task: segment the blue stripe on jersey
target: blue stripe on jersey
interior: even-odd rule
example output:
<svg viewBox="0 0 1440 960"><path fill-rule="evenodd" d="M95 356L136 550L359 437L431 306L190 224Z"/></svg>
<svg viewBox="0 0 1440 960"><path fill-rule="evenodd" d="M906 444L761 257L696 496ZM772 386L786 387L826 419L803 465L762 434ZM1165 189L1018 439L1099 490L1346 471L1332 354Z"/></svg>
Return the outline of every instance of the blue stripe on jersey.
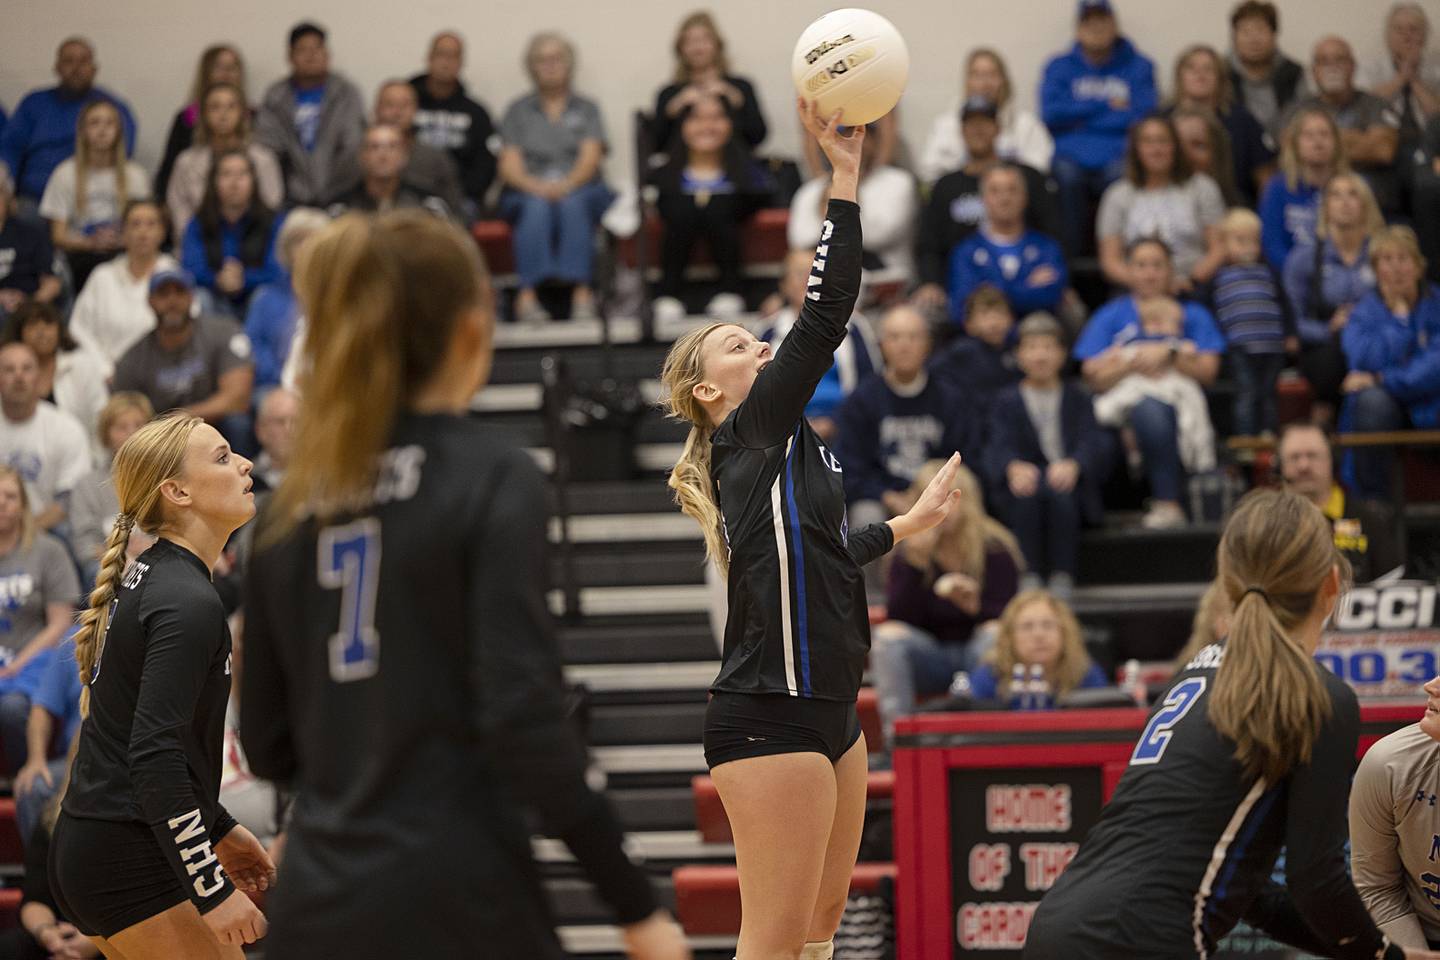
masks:
<svg viewBox="0 0 1440 960"><path fill-rule="evenodd" d="M1208 919L1216 904L1224 901L1228 887L1249 845L1279 794L1279 786L1268 789L1251 812L1249 821L1241 834L1227 852L1225 865L1213 893L1206 907L1206 925L1208 928Z"/></svg>
<svg viewBox="0 0 1440 960"><path fill-rule="evenodd" d="M792 555L794 566L796 586L796 601L801 668L802 692L805 697L811 696L811 689L808 653L808 622L802 535L794 493L794 461L796 452L802 445L803 422L797 429L787 457L785 487L793 550Z"/></svg>

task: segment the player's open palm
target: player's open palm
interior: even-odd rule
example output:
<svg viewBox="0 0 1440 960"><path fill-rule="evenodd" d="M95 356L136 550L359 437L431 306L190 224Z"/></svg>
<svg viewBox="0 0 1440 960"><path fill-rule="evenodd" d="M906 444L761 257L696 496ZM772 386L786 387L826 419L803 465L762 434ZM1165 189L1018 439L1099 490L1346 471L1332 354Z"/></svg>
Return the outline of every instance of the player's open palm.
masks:
<svg viewBox="0 0 1440 960"><path fill-rule="evenodd" d="M247 828L237 824L215 845L215 851L225 871L238 888L248 893L255 893L269 889L276 879L276 867L261 843Z"/></svg>
<svg viewBox="0 0 1440 960"><path fill-rule="evenodd" d="M846 174L858 177L865 130L863 126L851 128L848 134L840 133L841 111L837 110L833 115L826 117L821 114L816 101L807 101L802 97L797 99L797 106L802 124L807 132L815 139L837 174Z"/></svg>
<svg viewBox="0 0 1440 960"><path fill-rule="evenodd" d="M955 477L961 463L960 455L956 452L946 463L929 483L907 515L917 531L927 530L941 523L960 499L961 491L955 488Z"/></svg>

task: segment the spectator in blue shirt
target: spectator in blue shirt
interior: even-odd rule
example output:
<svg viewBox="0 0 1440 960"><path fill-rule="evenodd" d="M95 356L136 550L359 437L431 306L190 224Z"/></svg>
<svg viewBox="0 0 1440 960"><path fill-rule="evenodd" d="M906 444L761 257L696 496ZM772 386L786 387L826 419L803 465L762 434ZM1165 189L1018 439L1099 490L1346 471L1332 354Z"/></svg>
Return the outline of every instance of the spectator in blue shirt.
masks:
<svg viewBox="0 0 1440 960"><path fill-rule="evenodd" d="M1169 250L1161 240L1143 239L1132 244L1127 254L1131 292L1110 301L1092 316L1071 351L1081 363L1084 379L1097 398L1097 420L1108 423L1100 404L1111 391L1120 391L1109 402L1121 408L1122 436L1132 463L1138 462L1149 482L1152 501L1144 521L1146 528L1159 529L1180 526L1186 521L1179 499L1186 470L1201 471L1214 468L1213 436L1203 395L1198 397L1172 374L1204 387L1215 381L1226 342L1208 310L1192 302L1178 303L1170 297L1173 270ZM1146 388L1150 383L1173 385L1167 401Z"/></svg>
<svg viewBox="0 0 1440 960"><path fill-rule="evenodd" d="M275 257L281 273L274 279L259 286L251 299L245 319L245 332L252 345L255 368L255 388L259 393L278 385L294 339L300 307L292 283L296 255L303 242L330 222L327 214L312 208L295 208L286 215L278 233L275 245Z"/></svg>
<svg viewBox="0 0 1440 960"><path fill-rule="evenodd" d="M1369 241L1383 226L1383 217L1365 181L1353 173L1335 175L1325 186L1316 233L1312 242L1293 248L1284 267L1283 282L1301 341L1299 366L1310 385L1315 400L1314 417L1321 424L1331 424L1341 397L1341 385L1347 369L1340 338L1354 305L1375 286L1374 273L1369 257Z"/></svg>
<svg viewBox="0 0 1440 960"><path fill-rule="evenodd" d="M1319 109L1306 108L1298 111L1284 131L1280 154L1280 170L1272 175L1263 192L1258 211L1262 221L1262 239L1266 259L1277 270L1283 269L1290 252L1295 246L1313 239L1318 218L1321 192L1332 177L1348 170L1338 127L1329 112Z"/></svg>
<svg viewBox="0 0 1440 960"><path fill-rule="evenodd" d="M204 199L196 216L187 228L182 243L181 265L194 277L197 284L210 292L215 309L234 318L243 317L249 298L257 288L280 277L283 271L276 258L276 237L284 219L266 207L259 197L254 163L246 152L238 150L219 155L211 166Z"/></svg>
<svg viewBox="0 0 1440 960"><path fill-rule="evenodd" d="M970 674L972 696L978 701L1011 704L1019 694L1009 688L1014 665L1021 665L1028 680L1031 666L1040 666L1052 697L1057 700L1076 689L1108 686L1109 682L1101 669L1091 661L1086 651L1078 622L1066 601L1044 590L1027 590L1016 595L1006 606L1000 619L996 644L984 662Z"/></svg>
<svg viewBox="0 0 1440 960"><path fill-rule="evenodd" d="M92 100L102 99L115 104L121 118L127 155L133 155L136 126L128 106L112 93L94 85L97 68L93 48L87 40L72 36L62 42L57 52L55 71L60 82L56 87L34 90L23 98L0 136L0 160L6 164L17 184L17 195L24 200L38 204L53 170L74 153L77 123L81 109Z"/></svg>
<svg viewBox="0 0 1440 960"><path fill-rule="evenodd" d="M1108 470L1109 440L1095 420L1092 397L1080 385L1061 378L1067 355L1061 324L1048 314L1033 314L1018 327L1017 360L1025 375L1020 384L1002 389L991 408L983 466L1007 523L1019 540L1029 570L1021 584L1037 588L1047 576L1050 591L1067 600L1078 570L1079 539L1082 522L1097 524L1102 518L1101 486Z"/></svg>
<svg viewBox="0 0 1440 960"><path fill-rule="evenodd" d="M1261 222L1253 211L1238 207L1231 210L1220 224L1226 262L1203 292L1203 298L1214 313L1226 337L1230 370L1237 384L1233 410L1233 428L1237 435L1250 436L1265 431L1274 436L1279 430L1276 386L1287 352L1298 352L1299 340L1278 273L1261 258Z"/></svg>
<svg viewBox="0 0 1440 960"><path fill-rule="evenodd" d="M982 284L989 284L1003 291L1014 315L1057 310L1063 297L1069 276L1063 253L1057 240L1025 226L1027 199L1025 180L1018 168L1004 163L990 169L981 178L981 195L986 215L979 229L955 249L951 257L949 299L957 324L965 319L960 314L970 295Z"/></svg>
<svg viewBox="0 0 1440 960"><path fill-rule="evenodd" d="M33 693L26 730L27 758L15 781L17 827L23 843L28 844L45 805L66 780L69 747L82 721L80 710L81 684L76 660L72 629L63 641L55 648Z"/></svg>
<svg viewBox="0 0 1440 960"><path fill-rule="evenodd" d="M977 287L965 303L963 334L934 355L930 364L931 373L967 393L983 410L1000 390L1021 378L1012 350L1015 317L1002 291L988 284Z"/></svg>
<svg viewBox="0 0 1440 960"><path fill-rule="evenodd" d="M1440 289L1425 279L1425 262L1413 230L1399 225L1382 230L1371 242L1370 255L1378 286L1356 304L1341 336L1351 371L1344 380L1349 428L1359 432L1400 430L1407 425L1426 430L1440 426ZM1352 451L1357 492L1363 499L1388 500L1393 496L1394 449L1389 447L1363 447Z"/></svg>
<svg viewBox="0 0 1440 960"><path fill-rule="evenodd" d="M1158 101L1152 63L1119 33L1110 0L1080 0L1075 44L1069 52L1052 58L1045 68L1040 95L1041 113L1056 142L1051 171L1058 183L1067 231L1067 250L1074 255L1088 248L1091 205L1123 171L1126 133L1132 124L1155 109Z"/></svg>

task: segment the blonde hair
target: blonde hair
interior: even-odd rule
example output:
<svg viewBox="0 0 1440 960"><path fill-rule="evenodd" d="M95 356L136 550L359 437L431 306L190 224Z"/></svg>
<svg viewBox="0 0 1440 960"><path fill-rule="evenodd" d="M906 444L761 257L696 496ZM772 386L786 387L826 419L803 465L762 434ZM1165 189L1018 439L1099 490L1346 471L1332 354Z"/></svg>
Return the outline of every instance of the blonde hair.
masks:
<svg viewBox="0 0 1440 960"><path fill-rule="evenodd" d="M18 486L21 508L20 518L21 530L19 545L22 550L27 550L33 545L37 531L37 527L29 499L29 495L24 477L17 469L8 465L0 464L0 483L8 479Z"/></svg>
<svg viewBox="0 0 1440 960"><path fill-rule="evenodd" d="M1225 215L1219 223L1220 231L1225 234L1246 233L1260 234L1262 228L1262 223L1259 217L1254 211L1244 207L1232 207Z"/></svg>
<svg viewBox="0 0 1440 960"><path fill-rule="evenodd" d="M1319 107L1306 107L1298 110L1282 132L1279 160L1279 167L1290 190L1297 190L1300 184L1301 168L1298 151L1298 144L1301 128L1306 121L1312 118L1320 118L1325 122L1331 133L1335 151L1329 176L1350 171L1339 127L1329 112Z"/></svg>
<svg viewBox="0 0 1440 960"><path fill-rule="evenodd" d="M674 81L679 84L685 84L691 80L689 70L682 56L682 43L685 33L693 27L701 27L709 31L716 46L715 65L721 75L727 75L730 69L726 50L726 44L711 13L707 10L700 10L687 15L681 22L677 30L673 44L673 50L676 60Z"/></svg>
<svg viewBox="0 0 1440 960"><path fill-rule="evenodd" d="M998 545L1009 553L1018 571L1024 569L1024 560L1017 540L1006 527L988 515L985 509L981 487L974 473L962 464L955 473L955 488L963 492L960 500L952 509L953 521L947 520L936 543L932 560L946 560L943 569L947 572L958 572L974 578L983 590L985 580L986 556L989 548ZM929 461L920 468L907 491L908 500L915 503L946 462L938 459Z"/></svg>
<svg viewBox="0 0 1440 960"><path fill-rule="evenodd" d="M989 47L979 47L971 51L966 58L964 70L964 79L968 81L968 75L976 60L982 57L987 57L993 61L1001 77L1001 86L996 101L997 110L1003 108L1010 102L1012 95L1012 88L1008 68L1003 57L996 49Z"/></svg>
<svg viewBox="0 0 1440 960"><path fill-rule="evenodd" d="M701 327L677 339L669 351L662 367L660 380L666 393L662 405L667 416L691 424L681 455L672 469L667 482L680 509L698 523L704 537L707 557L714 562L723 575L728 576L730 553L715 489L710 473L712 458L711 438L714 430L707 412L693 393L694 387L704 380L702 349L706 338L715 330L736 324L725 322L714 322Z"/></svg>
<svg viewBox="0 0 1440 960"><path fill-rule="evenodd" d="M101 410L97 419L96 435L102 447L108 447L108 435L116 420L125 413L137 410L147 422L154 417L153 405L145 394L134 391L121 391L112 395Z"/></svg>
<svg viewBox="0 0 1440 960"><path fill-rule="evenodd" d="M85 212L87 205L88 174L96 162L84 133L86 122L90 114L98 109L108 109L114 114L117 130L112 167L116 183L116 207L123 212L129 201L126 171L127 163L124 122L118 107L108 100L96 99L85 105L80 112L76 122L76 135L74 156L76 181L75 210L77 216Z"/></svg>
<svg viewBox="0 0 1440 960"><path fill-rule="evenodd" d="M1044 589L1031 589L1019 593L1010 600L1000 617L996 644L986 659L995 668L999 698L1008 699L1010 681L1014 665L1019 661L1015 648L1016 623L1025 607L1037 602L1047 603L1059 622L1062 641L1059 657L1048 676L1053 693L1057 698L1079 687L1091 665L1078 621L1068 604Z"/></svg>
<svg viewBox="0 0 1440 960"><path fill-rule="evenodd" d="M1312 503L1291 492L1269 489L1252 492L1241 501L1225 528L1217 553L1218 582L1232 608L1225 651L1209 700L1208 715L1217 732L1235 743L1235 756L1247 776L1273 784L1310 759L1315 741L1332 707L1319 667L1293 632L1313 614L1323 581L1336 566L1348 583L1350 565L1336 549L1328 520Z"/></svg>
<svg viewBox="0 0 1440 960"><path fill-rule="evenodd" d="M1410 257L1417 265L1421 290L1425 285L1425 272L1428 262L1421 250L1416 233L1411 227L1400 225L1390 225L1383 228L1371 236L1371 240L1369 252L1372 268L1377 266L1381 252L1398 252Z"/></svg>
<svg viewBox="0 0 1440 960"><path fill-rule="evenodd" d="M1231 605L1220 582L1216 580L1211 582L1199 601L1193 618L1189 639L1175 661L1175 670L1181 670L1204 648L1222 639L1228 629L1228 621L1232 611Z"/></svg>
<svg viewBox="0 0 1440 960"><path fill-rule="evenodd" d="M287 272L293 272L297 261L297 254L301 245L331 222L330 216L323 211L312 207L297 207L290 210L286 215L275 242L276 259Z"/></svg>
<svg viewBox="0 0 1440 960"><path fill-rule="evenodd" d="M298 394L305 396L295 434L296 455L273 498L263 542L272 542L290 530L305 515L323 518L368 504L380 454L389 440L398 413L444 363L458 322L466 310L478 307L490 315L492 303L488 275L475 244L453 226L422 211L408 209L371 217L351 213L328 225L301 246L293 282L308 323Z"/></svg>
<svg viewBox="0 0 1440 960"><path fill-rule="evenodd" d="M76 657L82 686L81 706L82 716L88 714L89 688L125 567L130 534L134 526L154 536L164 524L163 499L160 490L166 481L178 478L182 473L185 453L192 433L205 420L180 413L171 413L147 423L128 439L115 454L112 475L120 510L104 545L98 574L86 608L78 615L79 627L75 634Z"/></svg>
<svg viewBox="0 0 1440 960"><path fill-rule="evenodd" d="M1385 220L1372 191L1365 179L1358 174L1346 171L1333 176L1327 181L1321 195L1316 228L1317 236L1320 240L1330 239L1331 226L1327 210L1329 196L1332 189L1339 184L1349 184L1359 193L1365 210L1364 233L1373 240L1385 226Z"/></svg>
<svg viewBox="0 0 1440 960"><path fill-rule="evenodd" d="M190 101L203 109L203 97L211 83L210 77L214 70L215 64L223 54L229 53L235 57L239 68L240 80L236 86L240 89L242 109L245 105L244 85L245 81L245 66L243 56L237 48L229 44L220 43L209 46L202 53L197 63L190 90Z"/></svg>

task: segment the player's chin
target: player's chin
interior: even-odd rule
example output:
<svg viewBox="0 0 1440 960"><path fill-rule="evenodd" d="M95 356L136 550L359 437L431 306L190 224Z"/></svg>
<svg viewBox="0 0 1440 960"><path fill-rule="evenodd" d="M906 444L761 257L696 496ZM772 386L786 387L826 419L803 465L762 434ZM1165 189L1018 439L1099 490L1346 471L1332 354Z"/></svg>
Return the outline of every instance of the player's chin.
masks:
<svg viewBox="0 0 1440 960"><path fill-rule="evenodd" d="M1440 711L1428 707L1419 724L1421 730L1425 733L1433 740L1440 742Z"/></svg>

